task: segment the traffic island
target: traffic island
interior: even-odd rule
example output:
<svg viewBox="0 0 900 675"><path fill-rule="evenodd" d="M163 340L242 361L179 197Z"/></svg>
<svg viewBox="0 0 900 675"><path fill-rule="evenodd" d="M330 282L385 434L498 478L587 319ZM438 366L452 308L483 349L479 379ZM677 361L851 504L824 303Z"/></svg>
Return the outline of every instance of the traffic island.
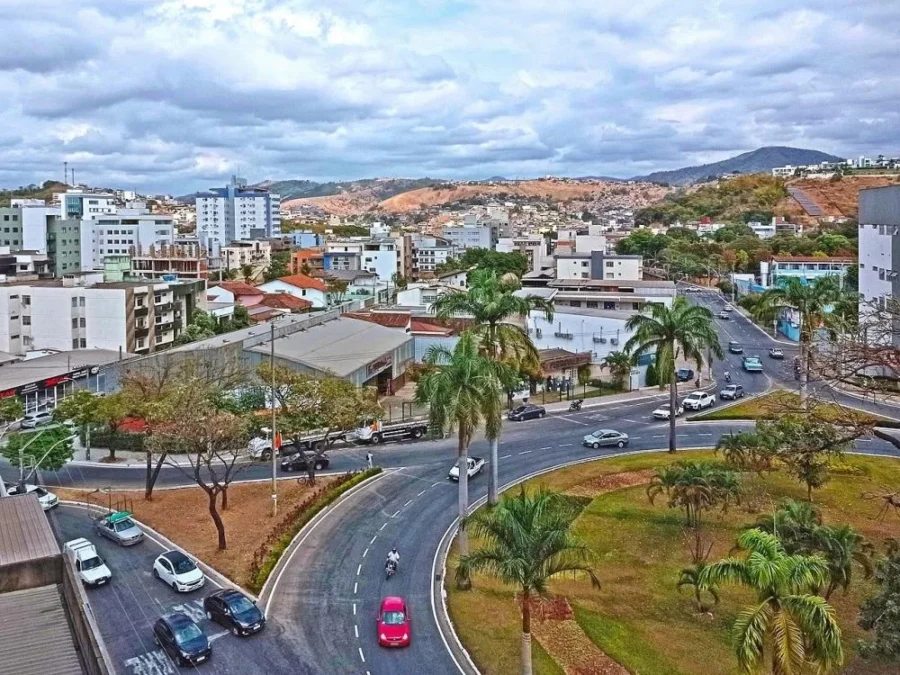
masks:
<svg viewBox="0 0 900 675"><path fill-rule="evenodd" d="M586 637L595 649L629 672L650 675L700 672L710 675L734 675L739 671L730 639L734 620L756 596L738 586L719 588L720 603L700 613L690 588L677 589L680 571L691 563L685 544L684 513L668 506L664 496L651 503L646 495L652 469L681 461L722 462L721 457L709 451L685 451L671 455L665 452L611 458L565 468L527 481L526 490L544 486L589 500L575 524L575 533L598 555L595 570L603 585L596 591L585 578L562 578L551 582L548 591L555 598L564 597L572 609L571 624L533 628L534 672L538 675L576 672L587 652ZM517 590L484 575L474 574L472 591L458 592L454 581L457 559L455 545L448 559L445 583L448 611L461 642L483 675L516 675L519 671L521 617ZM851 525L880 550L882 542L897 533L895 515L879 518L879 501L860 497L884 492L881 486L900 484L900 463L896 459L848 455L845 466L835 469L833 479L813 495L826 525ZM732 504L727 511L712 510L704 520L703 532L710 546L709 562L729 557L739 532L767 514L783 499L805 500L805 487L784 472L763 475L743 474L745 492L740 504ZM860 603L875 592L875 584L856 569L847 593L838 590L829 597L843 633L844 673L894 674L896 667L862 661L856 642L872 637L856 625ZM565 641L567 645L542 645L542 641ZM473 539L471 549L476 551L480 543Z"/></svg>

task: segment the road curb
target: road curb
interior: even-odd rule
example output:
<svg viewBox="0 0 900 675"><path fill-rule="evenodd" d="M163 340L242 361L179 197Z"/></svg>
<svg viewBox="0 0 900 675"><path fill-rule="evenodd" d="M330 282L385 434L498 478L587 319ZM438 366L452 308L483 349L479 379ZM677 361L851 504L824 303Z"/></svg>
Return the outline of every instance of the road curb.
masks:
<svg viewBox="0 0 900 675"><path fill-rule="evenodd" d="M709 411L703 412L682 419L683 423L715 423L749 421L754 421L756 420L726 419L698 419L700 416L708 414L711 412L718 412L723 410L727 410L739 404L746 403L771 393L771 388L763 392L735 400Z"/></svg>
<svg viewBox="0 0 900 675"><path fill-rule="evenodd" d="M368 487L384 477L397 473L401 469L383 469L381 472L362 481L345 492L340 497L317 513L310 521L306 523L294 537L283 553L264 584L259 595L260 601L264 609L264 613L268 616L270 602L276 591L278 584L285 569L290 563L293 556L305 540L324 519L331 512L349 498L359 493L363 488Z"/></svg>
<svg viewBox="0 0 900 675"><path fill-rule="evenodd" d="M259 599L253 593L239 585L211 566L196 555L191 553L156 530L132 515L132 519L139 524L143 531L161 547L179 551L197 562L206 576L211 578L216 584L223 588L230 587L240 591L255 600ZM95 509L105 513L113 513L110 509L98 505L82 502L67 500L60 500L60 504L90 511Z"/></svg>

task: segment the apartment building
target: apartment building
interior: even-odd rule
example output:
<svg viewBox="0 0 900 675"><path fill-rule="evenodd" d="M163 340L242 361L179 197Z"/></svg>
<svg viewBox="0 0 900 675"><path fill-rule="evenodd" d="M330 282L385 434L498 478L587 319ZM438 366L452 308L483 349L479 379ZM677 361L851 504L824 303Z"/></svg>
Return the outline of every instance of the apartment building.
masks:
<svg viewBox="0 0 900 675"><path fill-rule="evenodd" d="M130 277L167 281L189 279L209 279L208 252L198 243L176 243L144 246L134 246L129 249Z"/></svg>
<svg viewBox="0 0 900 675"><path fill-rule="evenodd" d="M400 257L398 242L391 238L374 239L362 238L343 238L326 241L324 255L324 270L342 271L363 270L375 273L381 283L391 282L395 274L402 274L403 262Z"/></svg>
<svg viewBox="0 0 900 675"><path fill-rule="evenodd" d="M149 353L171 346L183 326L184 319L204 300L204 281L177 283L147 282L104 282L102 273L66 276L63 280L0 283L0 351L16 354L45 349L63 351L90 349L120 350L124 353Z"/></svg>
<svg viewBox="0 0 900 675"><path fill-rule="evenodd" d="M20 250L49 256L49 273L58 276L80 272L81 239L80 232L80 221L72 219L61 219L57 208L47 207L41 200L13 200L11 207L0 207L0 246L8 247L12 250Z"/></svg>
<svg viewBox="0 0 900 675"><path fill-rule="evenodd" d="M893 301L900 300L900 185L860 190L859 195L859 292L861 296L859 307L861 324L876 307L884 309ZM892 333L891 343L895 346L900 346L900 331L884 331L876 340L887 341L887 332Z"/></svg>
<svg viewBox="0 0 900 675"><path fill-rule="evenodd" d="M548 288L555 289L554 304L560 307L581 307L592 309L614 310L632 312L640 311L644 305L651 303L660 303L670 307L675 297L675 284L671 281L640 281L585 279L559 280L548 282Z"/></svg>
<svg viewBox="0 0 900 675"><path fill-rule="evenodd" d="M280 196L262 188L247 187L246 181L235 176L230 184L223 188L214 188L195 197L197 233L206 247L213 251L232 242L252 239L256 237L265 238L281 235Z"/></svg>
<svg viewBox="0 0 900 675"><path fill-rule="evenodd" d="M442 230L443 237L458 250L463 251L478 248L494 250L499 240L499 226L491 223L482 224L456 224L444 226Z"/></svg>
<svg viewBox="0 0 900 675"><path fill-rule="evenodd" d="M556 270L556 278L560 280L581 279L614 280L643 280L643 265L641 256L629 255L607 254L599 249L588 253L577 252L569 253L559 253L555 254Z"/></svg>
<svg viewBox="0 0 900 675"><path fill-rule="evenodd" d="M240 269L243 265L260 266L267 266L271 263L272 249L271 243L266 240L251 240L249 241L234 241L230 245L220 248L220 254L223 259L225 269Z"/></svg>
<svg viewBox="0 0 900 675"><path fill-rule="evenodd" d="M437 266L442 264L454 257L455 249L447 238L417 233L410 235L411 247L412 272L411 276L415 277L426 276L433 276Z"/></svg>
<svg viewBox="0 0 900 675"><path fill-rule="evenodd" d="M176 236L174 222L172 215L151 213L145 208L133 207L120 209L99 216L95 219L81 219L81 251L80 262L82 270L93 270L102 269L104 259L109 256L127 255L133 246L143 250L153 246L172 245Z"/></svg>
<svg viewBox="0 0 900 675"><path fill-rule="evenodd" d="M821 277L828 276L838 276L841 280L845 277L848 269L857 265L856 259L849 257L785 256L772 256L770 262L760 262L760 275L763 286L770 287L777 287L789 278L798 278L805 283L810 283Z"/></svg>
<svg viewBox="0 0 900 675"><path fill-rule="evenodd" d="M38 279L52 277L48 255L32 251L15 250L8 246L0 246L0 278L6 281Z"/></svg>
<svg viewBox="0 0 900 675"><path fill-rule="evenodd" d="M54 202L59 205L59 219L91 220L116 211L116 198L114 194L88 192L74 189L66 192L54 194Z"/></svg>
<svg viewBox="0 0 900 675"><path fill-rule="evenodd" d="M504 237L499 239L495 247L495 251L507 253L517 252L525 256L528 260L529 270L536 271L553 264L553 260L548 253L548 242L541 234L528 234L515 237Z"/></svg>
<svg viewBox="0 0 900 675"><path fill-rule="evenodd" d="M21 209L17 207L0 207L0 246L4 246L16 249L22 248L22 244L23 236L22 232Z"/></svg>

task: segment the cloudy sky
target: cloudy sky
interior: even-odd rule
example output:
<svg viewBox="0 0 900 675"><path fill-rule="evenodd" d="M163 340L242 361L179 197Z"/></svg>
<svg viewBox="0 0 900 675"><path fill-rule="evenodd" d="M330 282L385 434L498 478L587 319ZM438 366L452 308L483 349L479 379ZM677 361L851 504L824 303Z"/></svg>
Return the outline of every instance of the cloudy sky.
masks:
<svg viewBox="0 0 900 675"><path fill-rule="evenodd" d="M61 178L64 159L89 184L181 193L222 183L234 171L254 181L270 178L344 179L377 176L427 176L451 178L522 177L549 174L626 176L719 159L764 145L794 145L844 155L900 153L900 3L890 0L729 0L328 0L0 0L4 22L0 53L0 187Z"/></svg>

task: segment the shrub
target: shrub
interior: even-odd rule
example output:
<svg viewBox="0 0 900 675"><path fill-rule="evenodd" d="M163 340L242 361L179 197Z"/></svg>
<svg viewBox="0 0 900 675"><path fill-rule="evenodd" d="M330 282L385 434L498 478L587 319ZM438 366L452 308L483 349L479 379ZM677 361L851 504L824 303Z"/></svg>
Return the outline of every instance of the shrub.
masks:
<svg viewBox="0 0 900 675"><path fill-rule="evenodd" d="M658 386L659 382L658 377L654 363L652 363L647 366L646 375L646 386L650 387L654 386Z"/></svg>
<svg viewBox="0 0 900 675"><path fill-rule="evenodd" d="M121 451L143 452L144 448L145 434L138 433L124 432L111 433L107 430L99 430L94 429L91 434L91 446L98 448L106 448L113 451Z"/></svg>

